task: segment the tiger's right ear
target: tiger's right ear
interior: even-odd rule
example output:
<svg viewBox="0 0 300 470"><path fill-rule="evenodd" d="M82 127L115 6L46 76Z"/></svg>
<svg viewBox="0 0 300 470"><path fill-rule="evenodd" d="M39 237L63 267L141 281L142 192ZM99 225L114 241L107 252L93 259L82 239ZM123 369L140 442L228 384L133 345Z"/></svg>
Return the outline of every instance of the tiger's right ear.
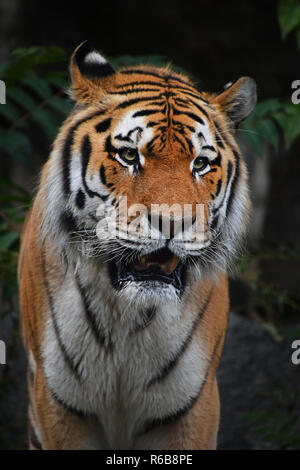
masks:
<svg viewBox="0 0 300 470"><path fill-rule="evenodd" d="M73 53L71 59L70 67L72 84L71 85L71 95L75 100L85 104L87 104L100 99L105 94L105 90L115 75L115 71L111 65L107 61L87 40L78 46Z"/></svg>

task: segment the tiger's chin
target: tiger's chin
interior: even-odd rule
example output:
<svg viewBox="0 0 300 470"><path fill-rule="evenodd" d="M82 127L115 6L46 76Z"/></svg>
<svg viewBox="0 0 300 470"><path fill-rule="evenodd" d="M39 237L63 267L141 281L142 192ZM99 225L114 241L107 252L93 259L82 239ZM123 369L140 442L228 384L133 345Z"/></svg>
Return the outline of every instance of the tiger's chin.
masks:
<svg viewBox="0 0 300 470"><path fill-rule="evenodd" d="M136 257L134 261L125 263L114 260L109 263L109 274L111 283L118 292L120 296L127 298L130 302L146 302L150 301L156 303L175 301L179 299L184 291L186 283L186 278L187 266L173 253L166 248L162 248L147 255Z"/></svg>
<svg viewBox="0 0 300 470"><path fill-rule="evenodd" d="M171 285L165 285L159 282L154 281L136 282L132 281L118 291L118 295L121 300L127 304L137 307L147 308L151 305L153 307L158 307L164 305L173 305L178 303L180 299L181 293Z"/></svg>

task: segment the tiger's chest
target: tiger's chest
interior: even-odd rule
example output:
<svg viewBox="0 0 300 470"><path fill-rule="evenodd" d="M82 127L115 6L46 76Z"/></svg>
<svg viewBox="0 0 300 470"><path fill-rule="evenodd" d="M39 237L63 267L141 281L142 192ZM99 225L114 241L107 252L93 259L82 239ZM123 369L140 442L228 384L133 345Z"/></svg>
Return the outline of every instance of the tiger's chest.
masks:
<svg viewBox="0 0 300 470"><path fill-rule="evenodd" d="M101 289L87 289L80 280L67 275L62 285L53 289L49 288L51 301L48 315L43 347L44 370L49 387L60 401L83 415L96 417L99 422L99 431L109 448L130 448L136 436L142 434L152 421L172 415L185 406L190 398L197 393L204 378L206 359L202 344L197 336L189 337L195 321L196 311L181 311L180 304L150 306L136 310L129 305L120 305L114 311Z"/></svg>

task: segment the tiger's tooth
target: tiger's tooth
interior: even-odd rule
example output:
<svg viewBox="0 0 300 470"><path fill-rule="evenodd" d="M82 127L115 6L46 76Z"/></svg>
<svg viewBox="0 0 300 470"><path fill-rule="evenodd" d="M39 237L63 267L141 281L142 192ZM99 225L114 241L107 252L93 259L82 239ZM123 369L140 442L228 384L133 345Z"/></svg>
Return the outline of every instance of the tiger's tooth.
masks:
<svg viewBox="0 0 300 470"><path fill-rule="evenodd" d="M173 257L166 262L163 266L164 270L169 274L171 274L176 268L180 260L179 259L175 254Z"/></svg>

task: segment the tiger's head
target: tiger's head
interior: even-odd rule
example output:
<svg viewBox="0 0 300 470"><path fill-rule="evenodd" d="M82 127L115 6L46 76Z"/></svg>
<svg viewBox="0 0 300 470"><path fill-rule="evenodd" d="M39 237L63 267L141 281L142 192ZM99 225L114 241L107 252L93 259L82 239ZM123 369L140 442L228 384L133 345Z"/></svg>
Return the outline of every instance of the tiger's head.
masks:
<svg viewBox="0 0 300 470"><path fill-rule="evenodd" d="M249 115L256 103L256 84L251 78L244 77L229 85L219 95L200 91L186 76L174 72L168 67L134 66L115 71L100 53L85 42L74 51L71 61L71 96L76 102L74 109L62 127L44 172L46 204L43 215L43 229L66 250L79 247L105 270L110 283L119 295L138 298L137 294L160 298L179 297L194 280L226 270L245 232L249 206L246 168L235 140L235 131L239 123Z"/></svg>

